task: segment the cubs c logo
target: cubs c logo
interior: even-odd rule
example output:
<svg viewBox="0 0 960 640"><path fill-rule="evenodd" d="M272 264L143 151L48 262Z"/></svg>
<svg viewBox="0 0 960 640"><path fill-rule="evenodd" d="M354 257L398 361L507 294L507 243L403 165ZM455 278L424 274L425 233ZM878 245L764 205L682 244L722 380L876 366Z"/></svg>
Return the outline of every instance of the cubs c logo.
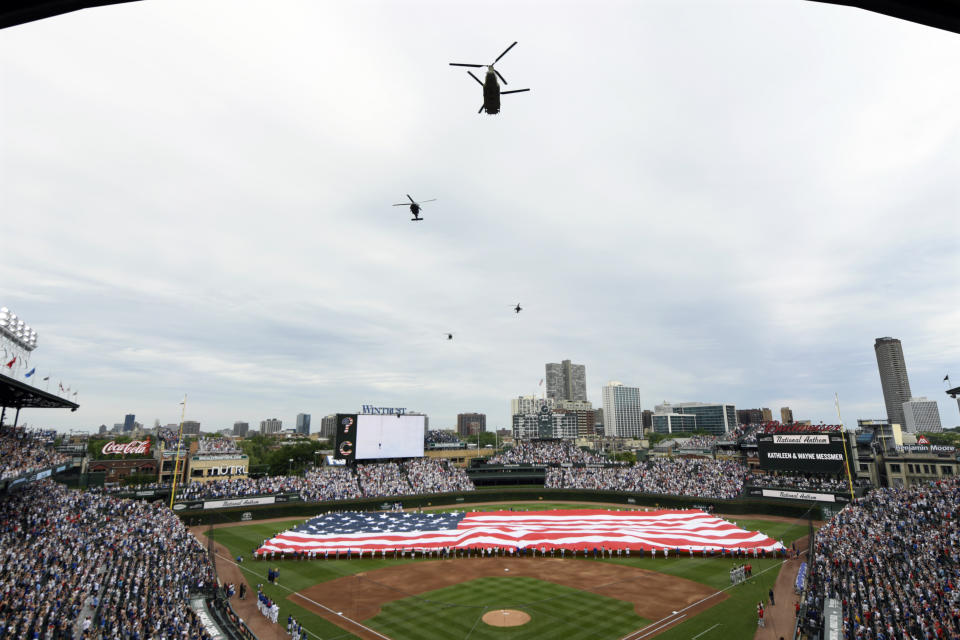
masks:
<svg viewBox="0 0 960 640"><path fill-rule="evenodd" d="M351 441L343 441L339 447L339 451L342 456L350 456L352 453L352 448L353 446Z"/></svg>

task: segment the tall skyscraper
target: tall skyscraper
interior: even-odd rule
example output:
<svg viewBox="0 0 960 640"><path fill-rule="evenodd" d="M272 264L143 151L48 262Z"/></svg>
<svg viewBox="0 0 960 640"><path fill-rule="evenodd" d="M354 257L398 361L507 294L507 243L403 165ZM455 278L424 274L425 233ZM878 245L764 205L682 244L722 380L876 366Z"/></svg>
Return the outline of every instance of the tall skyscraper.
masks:
<svg viewBox="0 0 960 640"><path fill-rule="evenodd" d="M124 433L133 431L135 426L135 414L126 414L125 417L122 429Z"/></svg>
<svg viewBox="0 0 960 640"><path fill-rule="evenodd" d="M245 438L248 434L249 430L249 424L250 423L246 422L239 421L234 423L233 428L233 435L236 436Z"/></svg>
<svg viewBox="0 0 960 640"><path fill-rule="evenodd" d="M904 431L911 433L938 433L943 431L937 403L924 397L913 398L902 404L905 420L903 425Z"/></svg>
<svg viewBox="0 0 960 640"><path fill-rule="evenodd" d="M486 418L485 414L479 413L463 413L457 415L457 431L460 436L473 436L486 431Z"/></svg>
<svg viewBox="0 0 960 640"><path fill-rule="evenodd" d="M320 436L324 438L331 438L335 435L336 423L336 414L328 414L322 418Z"/></svg>
<svg viewBox="0 0 960 640"><path fill-rule="evenodd" d="M262 420L260 423L260 430L261 434L268 434L281 432L282 426L282 420L275 418Z"/></svg>
<svg viewBox="0 0 960 640"><path fill-rule="evenodd" d="M188 435L199 435L200 431L200 423L201 422L197 421L186 420L182 422L183 434Z"/></svg>
<svg viewBox="0 0 960 640"><path fill-rule="evenodd" d="M788 407L781 407L780 411L781 415L781 424L792 424L794 421L794 416L792 410Z"/></svg>
<svg viewBox="0 0 960 640"><path fill-rule="evenodd" d="M875 339L875 350L887 414L888 423L905 425L905 417L903 409L903 403L909 401L912 396L900 339L889 337L883 337Z"/></svg>
<svg viewBox="0 0 960 640"><path fill-rule="evenodd" d="M768 422L772 422L773 418L772 412L769 408L763 407L765 408L761 408L761 412L762 422L766 423Z"/></svg>
<svg viewBox="0 0 960 640"><path fill-rule="evenodd" d="M296 431L298 434L309 435L310 431L311 415L302 413L297 415L296 420Z"/></svg>
<svg viewBox="0 0 960 640"><path fill-rule="evenodd" d="M604 425L604 432L606 436L641 438L643 434L642 410L640 402L639 388L625 386L617 381L612 381L602 388Z"/></svg>
<svg viewBox="0 0 960 640"><path fill-rule="evenodd" d="M570 360L565 360L560 363L546 363L546 397L556 400L579 401L583 402L587 401L586 386L585 365L572 364Z"/></svg>

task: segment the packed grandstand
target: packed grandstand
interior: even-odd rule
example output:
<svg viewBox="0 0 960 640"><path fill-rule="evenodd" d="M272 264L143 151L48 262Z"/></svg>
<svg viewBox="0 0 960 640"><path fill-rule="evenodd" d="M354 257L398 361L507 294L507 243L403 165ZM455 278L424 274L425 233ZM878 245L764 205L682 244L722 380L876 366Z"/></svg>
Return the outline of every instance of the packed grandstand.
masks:
<svg viewBox="0 0 960 640"><path fill-rule="evenodd" d="M0 636L38 638L99 637L145 638L208 637L187 602L191 595L207 593L217 581L206 551L167 506L118 497L105 490L74 491L48 479L20 485L20 490L0 495L0 589L6 595L0 605ZM960 548L960 527L957 523L960 480L951 479L904 489L875 489L837 513L817 534L800 625L812 633L822 626L824 598L838 598L843 604L847 637L881 640L960 637L960 628ZM552 441L524 443L491 459L492 464L549 464L547 486L682 495L719 499L738 497L746 484L826 490L843 490L841 479L751 472L737 462L698 458L658 458L632 465L610 465L604 456ZM178 499L237 496L296 491L306 502L467 491L474 487L463 470L438 460L421 458L317 469L298 476L216 481L177 488ZM65 459L50 447L50 433L7 429L0 432L3 472L7 476L57 464ZM208 451L224 451L218 444Z"/></svg>

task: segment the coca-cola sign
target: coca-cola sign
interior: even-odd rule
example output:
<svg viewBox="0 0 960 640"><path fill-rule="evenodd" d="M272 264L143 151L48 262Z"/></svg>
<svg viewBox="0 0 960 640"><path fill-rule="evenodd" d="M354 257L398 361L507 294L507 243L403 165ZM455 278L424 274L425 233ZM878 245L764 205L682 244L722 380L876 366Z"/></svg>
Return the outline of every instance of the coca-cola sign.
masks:
<svg viewBox="0 0 960 640"><path fill-rule="evenodd" d="M137 455L148 456L150 452L150 439L143 441L132 441L128 443L117 443L112 440L104 445L101 451L102 455Z"/></svg>

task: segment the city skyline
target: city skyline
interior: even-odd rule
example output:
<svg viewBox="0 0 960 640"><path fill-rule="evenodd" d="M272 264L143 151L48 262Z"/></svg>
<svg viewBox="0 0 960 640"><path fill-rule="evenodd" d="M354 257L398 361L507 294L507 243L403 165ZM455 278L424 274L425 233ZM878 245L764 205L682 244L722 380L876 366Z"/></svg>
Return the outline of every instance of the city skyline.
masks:
<svg viewBox="0 0 960 640"><path fill-rule="evenodd" d="M844 7L798 2L651 3L551 7L522 1L464 24L462 7L445 3L290 3L279 13L216 0L198 4L174 0L76 12L8 29L0 45L4 90L1 161L5 178L0 303L24 317L41 338L29 366L77 394L78 412L24 410L19 419L31 425L94 430L134 412L143 424L178 422L185 393L188 418L221 428L280 415L288 426L300 411L320 416L369 404L414 408L430 415L433 427L453 428L458 412L485 412L489 428L510 425L507 399L540 392L545 363L566 357L590 371L585 394L598 406L603 380L618 380L640 389L645 403L724 400L740 407L792 407L796 418L835 423L834 392L846 423L886 415L870 345L877 336L894 335L907 345L913 394L937 400L944 428L960 423L956 404L944 395L941 380L960 363L958 289L956 154L960 125L953 87L960 70L960 41L955 34ZM495 116L477 115L478 87L451 60L483 59L517 40L501 71L515 86L532 88ZM435 199L416 224L395 204L407 193ZM570 47L573 38L603 47Z"/></svg>

